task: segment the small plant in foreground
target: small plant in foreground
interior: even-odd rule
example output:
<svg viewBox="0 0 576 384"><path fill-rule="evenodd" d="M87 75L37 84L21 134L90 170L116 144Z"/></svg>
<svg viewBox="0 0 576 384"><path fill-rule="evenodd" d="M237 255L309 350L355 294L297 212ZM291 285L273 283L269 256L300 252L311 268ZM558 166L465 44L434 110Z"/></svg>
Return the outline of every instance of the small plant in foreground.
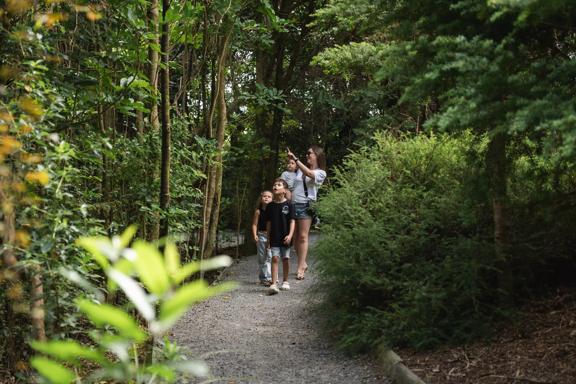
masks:
<svg viewBox="0 0 576 384"><path fill-rule="evenodd" d="M94 326L89 335L93 342L89 347L71 339L32 343L32 347L43 355L31 358L31 364L40 374L45 383L100 382L108 380L125 383L173 383L181 376L206 377L209 370L204 362L196 360L186 360L174 343L163 336L193 304L232 288L233 284L227 283L214 287L210 286L202 279L183 284L186 279L201 270L215 269L229 265L232 260L227 256L221 256L200 262L196 261L181 266L179 253L174 243L167 240L163 256L153 244L137 240L128 248L136 229L130 226L122 235L109 239L105 237L88 237L79 239L77 243L88 251L106 274L109 292L123 291L128 300L129 309L135 308L141 323L125 309L104 303L103 294L72 271L64 271L66 276L93 292L94 298L78 297L76 303L80 311L87 316ZM142 358L142 353L153 339L162 340L159 352L151 359ZM91 369L80 368L89 364Z"/></svg>

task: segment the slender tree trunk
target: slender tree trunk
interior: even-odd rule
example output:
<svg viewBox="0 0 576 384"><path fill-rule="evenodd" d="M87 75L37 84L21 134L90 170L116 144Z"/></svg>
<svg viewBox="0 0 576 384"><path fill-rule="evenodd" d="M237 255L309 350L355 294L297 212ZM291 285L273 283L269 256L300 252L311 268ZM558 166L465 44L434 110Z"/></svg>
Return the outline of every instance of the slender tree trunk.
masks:
<svg viewBox="0 0 576 384"><path fill-rule="evenodd" d="M158 97L160 93L158 87L158 72L160 57L158 50L160 46L159 29L159 0L150 0L150 4L147 15L148 27L151 36L148 42L149 46L148 51L148 63L147 72L152 91L152 97L149 106L150 113L149 116L151 129L156 132L160 131L160 122L158 105L159 103ZM160 235L160 221L158 213L153 213L150 217L142 212L141 225L141 231L140 235L150 240L156 240ZM158 163L158 159L155 155L151 162L152 172L145 172L144 178L146 185L152 185L157 176Z"/></svg>
<svg viewBox="0 0 576 384"><path fill-rule="evenodd" d="M227 120L226 97L225 93L226 79L226 58L228 55L228 45L230 38L231 28L222 39L222 47L218 64L218 77L216 85L217 91L218 124L216 129L217 151L215 166L215 172L213 193L212 212L210 216L210 232L208 242L208 246L206 249L205 256L208 257L213 253L216 247L218 226L218 222L220 218L220 207L222 191L222 178L223 164L222 149L223 151Z"/></svg>
<svg viewBox="0 0 576 384"><path fill-rule="evenodd" d="M31 304L30 304L33 334L34 339L38 341L46 341L45 322L44 293L44 289L42 279L41 268L37 267L34 267L31 276Z"/></svg>
<svg viewBox="0 0 576 384"><path fill-rule="evenodd" d="M162 139L161 167L160 188L160 208L165 215L169 208L170 193L169 189L170 175L170 139L171 135L170 118L169 59L169 23L165 21L170 7L170 0L162 0L162 10L163 18L161 38L161 51L163 67L161 70L160 82L161 80L161 117ZM164 216L161 222L160 229L160 237L168 235L169 226L168 219Z"/></svg>
<svg viewBox="0 0 576 384"><path fill-rule="evenodd" d="M211 126L213 119L214 113L217 112L217 124L216 133L217 151L215 160L210 168L210 177L209 182L211 186L209 189L209 194L206 199L210 207L207 216L208 227L203 231L207 234L203 254L204 259L213 255L216 244L217 230L219 218L221 201L221 191L223 168L223 158L222 153L225 137L225 131L227 123L227 109L225 97L225 83L226 59L228 55L229 40L231 35L231 29L229 29L224 36L220 37L219 54L216 70L215 93L213 105L214 107L211 111L209 119Z"/></svg>
<svg viewBox="0 0 576 384"><path fill-rule="evenodd" d="M158 50L154 49L160 45L158 36L159 28L159 4L158 0L151 0L148 15L149 29L152 34L152 37L149 42L150 46L148 49L148 58L149 62L148 73L149 80L153 91L154 98L150 106L150 123L153 130L158 131L160 128L157 97L158 93L158 77L159 57Z"/></svg>
<svg viewBox="0 0 576 384"><path fill-rule="evenodd" d="M108 230L110 236L111 234L109 231L113 219L112 206L111 180L110 176L111 168L108 161L108 157L104 150L102 153L102 175L101 182L102 204L101 214L104 219L105 225ZM101 133L105 136L108 132L110 127L111 115L112 113L111 108L105 109L101 106L99 106L99 122Z"/></svg>
<svg viewBox="0 0 576 384"><path fill-rule="evenodd" d="M17 266L18 260L14 251L14 246L16 242L16 214L13 206L8 202L8 198L4 193L3 185L5 181L0 178L0 199L4 202L5 206L3 210L3 221L2 242L3 246L0 273L1 271L3 276L2 289L6 289L9 298L6 302L5 315L5 324L10 331L4 344L5 355L3 359L6 366L12 369L18 364L23 362L27 359L24 357L26 344L23 327L29 322L26 316L28 309L25 309L23 293L23 278Z"/></svg>

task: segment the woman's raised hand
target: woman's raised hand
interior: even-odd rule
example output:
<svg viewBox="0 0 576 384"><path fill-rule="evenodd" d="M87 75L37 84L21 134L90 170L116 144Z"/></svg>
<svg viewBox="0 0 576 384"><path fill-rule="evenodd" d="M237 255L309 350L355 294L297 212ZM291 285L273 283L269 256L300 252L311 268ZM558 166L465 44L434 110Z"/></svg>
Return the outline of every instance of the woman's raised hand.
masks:
<svg viewBox="0 0 576 384"><path fill-rule="evenodd" d="M296 160L297 159L295 155L291 152L289 148L287 148L287 153L288 159L292 160Z"/></svg>

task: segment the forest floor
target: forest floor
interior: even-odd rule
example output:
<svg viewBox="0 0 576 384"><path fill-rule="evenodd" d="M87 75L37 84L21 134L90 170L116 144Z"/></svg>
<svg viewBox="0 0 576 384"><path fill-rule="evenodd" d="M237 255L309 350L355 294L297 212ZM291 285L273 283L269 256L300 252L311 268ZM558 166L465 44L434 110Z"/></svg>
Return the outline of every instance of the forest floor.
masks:
<svg viewBox="0 0 576 384"><path fill-rule="evenodd" d="M433 351L415 352L408 350L396 350L410 369L428 384L502 384L506 383L571 384L576 383L576 292L562 292L553 297L535 302L525 306L514 324L503 327L492 339L462 347L451 348L447 347Z"/></svg>

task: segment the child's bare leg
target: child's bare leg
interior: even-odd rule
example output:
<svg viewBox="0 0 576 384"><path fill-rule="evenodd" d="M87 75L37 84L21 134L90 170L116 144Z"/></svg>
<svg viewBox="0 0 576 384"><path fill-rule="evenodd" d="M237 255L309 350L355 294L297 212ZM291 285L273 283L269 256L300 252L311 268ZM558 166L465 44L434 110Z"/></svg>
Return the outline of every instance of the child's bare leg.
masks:
<svg viewBox="0 0 576 384"><path fill-rule="evenodd" d="M272 284L276 284L276 281L278 281L278 275L279 257L277 256L272 256L271 270L272 280Z"/></svg>
<svg viewBox="0 0 576 384"><path fill-rule="evenodd" d="M290 264L290 259L286 258L285 257L282 261L283 265L283 281L288 281L289 270Z"/></svg>

